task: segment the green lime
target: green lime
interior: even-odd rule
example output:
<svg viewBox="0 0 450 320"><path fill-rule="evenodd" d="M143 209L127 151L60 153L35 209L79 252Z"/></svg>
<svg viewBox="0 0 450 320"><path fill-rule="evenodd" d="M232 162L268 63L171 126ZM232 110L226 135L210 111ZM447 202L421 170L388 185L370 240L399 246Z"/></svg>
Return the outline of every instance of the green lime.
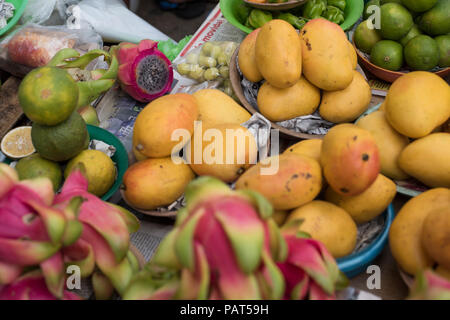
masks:
<svg viewBox="0 0 450 320"><path fill-rule="evenodd" d="M450 33L450 0L439 0L433 8L423 14L420 18L418 24L420 29L427 34L431 36L435 36L442 35Z"/></svg>
<svg viewBox="0 0 450 320"><path fill-rule="evenodd" d="M388 3L381 6L381 28L380 33L384 39L395 40L399 40L408 33L413 25L413 19L410 13L406 8L401 5L397 3Z"/></svg>
<svg viewBox="0 0 450 320"><path fill-rule="evenodd" d="M400 43L401 43L404 48L408 42L415 37L422 34L422 33L418 27L417 25L413 25L413 26L408 33L404 37L400 39Z"/></svg>
<svg viewBox="0 0 450 320"><path fill-rule="evenodd" d="M424 12L429 10L436 4L438 0L402 0L402 4L410 10L414 12Z"/></svg>
<svg viewBox="0 0 450 320"><path fill-rule="evenodd" d="M405 60L408 66L414 70L429 70L433 68L438 64L439 60L439 49L436 41L432 38L426 35L419 35L409 41L404 50L404 54Z"/></svg>
<svg viewBox="0 0 450 320"><path fill-rule="evenodd" d="M355 45L356 45L358 49L366 53L370 54L373 47L376 43L382 39L377 30L373 28L374 29L369 29L369 24L367 19L359 24L355 31L354 36Z"/></svg>
<svg viewBox="0 0 450 320"><path fill-rule="evenodd" d="M35 153L18 161L15 168L18 174L20 180L32 179L40 177L45 177L50 179L53 185L54 191L58 191L61 185L62 179L62 171L60 165L57 163L43 158L38 154Z"/></svg>
<svg viewBox="0 0 450 320"><path fill-rule="evenodd" d="M384 5L382 4L393 3L402 4L402 0L381 0L381 4Z"/></svg>
<svg viewBox="0 0 450 320"><path fill-rule="evenodd" d="M32 142L37 152L44 158L54 161L65 161L72 158L88 147L89 141L89 136L85 122L81 116L75 111L67 120L56 126L45 126L33 123L31 132Z"/></svg>
<svg viewBox="0 0 450 320"><path fill-rule="evenodd" d="M439 50L439 54L440 58L438 63L439 67L450 67L450 35L443 35L435 38L435 40L438 46Z"/></svg>
<svg viewBox="0 0 450 320"><path fill-rule="evenodd" d="M381 40L375 44L371 52L370 61L374 64L385 69L396 71L402 67L403 63L403 47L397 42L390 40Z"/></svg>

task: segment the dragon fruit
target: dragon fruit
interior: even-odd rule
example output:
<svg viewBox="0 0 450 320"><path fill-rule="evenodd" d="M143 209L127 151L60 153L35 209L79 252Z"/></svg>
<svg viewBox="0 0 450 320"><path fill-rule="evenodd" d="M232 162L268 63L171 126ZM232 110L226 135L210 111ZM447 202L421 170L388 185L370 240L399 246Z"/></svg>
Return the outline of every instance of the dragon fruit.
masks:
<svg viewBox="0 0 450 320"><path fill-rule="evenodd" d="M124 292L134 274L139 271L139 263L129 248L129 233L137 230L140 222L130 213L124 209L107 203L87 192L87 181L80 169L76 169L67 179L60 194L55 196L50 180L42 178L32 180L18 181L16 172L4 163L0 165L0 297L22 299L73 299L77 296L64 289L67 264L80 266L82 278L92 276L97 267L94 287L96 295L103 298L110 297L109 293L113 287L119 294ZM30 267L37 268L38 273L22 274Z"/></svg>
<svg viewBox="0 0 450 320"><path fill-rule="evenodd" d="M286 281L286 289L284 295L284 299L290 299L299 300L307 298L311 300L331 300L335 299L335 290L344 288L349 283L344 274L340 271L334 259L322 243L312 239L304 238L299 235L288 234L284 236L288 246L288 255L285 261L277 264L283 275Z"/></svg>
<svg viewBox="0 0 450 320"><path fill-rule="evenodd" d="M210 177L200 177L189 184L185 191L186 207L178 212L175 228L165 236L152 259L141 272L134 277L122 298L131 300L138 299L148 300L159 299L328 299L334 298L335 291L345 286L347 280L339 269L335 261L322 244L314 240L301 238L288 232L294 229L280 230L271 217L273 209L269 202L258 193L248 190L233 191L221 181Z"/></svg>
<svg viewBox="0 0 450 320"><path fill-rule="evenodd" d="M142 40L138 45L130 43L121 43L117 50L117 56L119 64L118 78L122 88L126 92L136 100L142 102L148 102L162 96L170 90L173 80L173 69L170 61L162 52L157 49L157 42L149 40Z"/></svg>
<svg viewBox="0 0 450 320"><path fill-rule="evenodd" d="M286 245L282 237L278 235L275 224L266 220L272 215L272 208L265 198L251 191L233 191L223 182L211 177L201 177L189 184L185 191L187 206L178 213L176 228L167 235L160 245L151 262L152 267L147 268L139 278L146 279L146 273L148 281L134 281L124 295L129 299L162 297L166 298L172 294L172 298L189 299L280 299L284 292L284 282L281 272L276 268L275 260L282 260L286 253ZM151 270L156 267L168 270L180 269L179 276L172 277L165 285L157 286Z"/></svg>
<svg viewBox="0 0 450 320"><path fill-rule="evenodd" d="M414 284L412 288L408 297L409 300L450 300L450 281L438 275L430 270L425 270L418 273L415 278Z"/></svg>

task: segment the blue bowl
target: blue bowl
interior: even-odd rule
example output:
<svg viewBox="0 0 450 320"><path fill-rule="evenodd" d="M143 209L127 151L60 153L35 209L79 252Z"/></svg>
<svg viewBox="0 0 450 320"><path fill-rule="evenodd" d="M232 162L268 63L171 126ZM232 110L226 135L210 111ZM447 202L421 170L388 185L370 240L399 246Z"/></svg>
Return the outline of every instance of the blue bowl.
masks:
<svg viewBox="0 0 450 320"><path fill-rule="evenodd" d="M385 225L383 231L375 238L371 244L361 251L339 259L337 261L339 268L342 271L350 278L354 277L359 274L365 271L366 269L371 263L381 252L387 243L389 230L395 215L394 210L392 203L388 207L386 211L383 213L385 217Z"/></svg>

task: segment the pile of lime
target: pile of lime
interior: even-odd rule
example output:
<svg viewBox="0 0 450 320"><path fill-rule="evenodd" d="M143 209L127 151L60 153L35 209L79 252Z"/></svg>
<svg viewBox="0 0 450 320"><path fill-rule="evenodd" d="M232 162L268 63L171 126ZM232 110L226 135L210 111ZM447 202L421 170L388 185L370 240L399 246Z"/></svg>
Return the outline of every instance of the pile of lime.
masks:
<svg viewBox="0 0 450 320"><path fill-rule="evenodd" d="M412 70L431 70L437 67L445 68L450 66L450 0L371 0L366 5L364 11L364 21L359 24L355 31L354 42L358 49L365 53L370 55L370 61L374 64L385 69L397 71L406 66Z"/></svg>

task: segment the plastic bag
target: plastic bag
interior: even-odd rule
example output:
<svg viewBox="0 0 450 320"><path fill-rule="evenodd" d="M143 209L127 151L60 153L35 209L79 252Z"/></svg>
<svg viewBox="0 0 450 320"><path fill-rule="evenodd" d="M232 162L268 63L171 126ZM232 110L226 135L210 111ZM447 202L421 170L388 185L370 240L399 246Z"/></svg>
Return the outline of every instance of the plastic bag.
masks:
<svg viewBox="0 0 450 320"><path fill-rule="evenodd" d="M21 23L30 23L41 24L48 20L52 14L56 4L58 0L28 0L28 3L25 9L21 18Z"/></svg>
<svg viewBox="0 0 450 320"><path fill-rule="evenodd" d="M229 78L229 64L234 51L238 48L238 43L227 41L210 41L205 43L201 46L189 51L189 53L183 57L174 61L176 65L176 69L179 74L192 80L192 87L212 87L220 89L230 96L235 98L231 86Z"/></svg>
<svg viewBox="0 0 450 320"><path fill-rule="evenodd" d="M80 19L92 25L97 32L102 36L105 41L112 42L119 42L123 41L137 43L144 39L151 39L157 41L162 41L170 39L169 37L132 12L127 8L122 0L82 0L78 5L79 7Z"/></svg>
<svg viewBox="0 0 450 320"><path fill-rule="evenodd" d="M19 76L23 76L33 68L46 65L58 51L64 48L74 48L82 54L94 49L101 49L103 45L101 37L91 29L69 29L63 26L42 26L35 24L29 24L17 30L2 40L0 44L0 66L15 75Z"/></svg>

